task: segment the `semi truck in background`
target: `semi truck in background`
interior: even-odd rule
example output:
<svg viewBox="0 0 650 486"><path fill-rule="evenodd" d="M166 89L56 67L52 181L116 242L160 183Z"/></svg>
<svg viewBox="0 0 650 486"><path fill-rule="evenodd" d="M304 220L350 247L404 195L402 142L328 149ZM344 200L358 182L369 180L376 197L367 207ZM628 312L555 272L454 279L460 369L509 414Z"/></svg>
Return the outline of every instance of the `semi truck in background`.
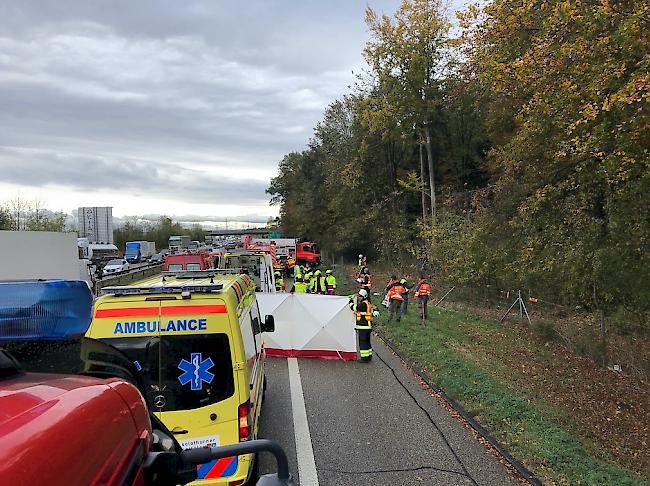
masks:
<svg viewBox="0 0 650 486"><path fill-rule="evenodd" d="M77 238L77 244L79 256L80 259L86 259L90 261L95 265L102 266L111 260L119 258L119 251L116 245L109 243L96 243L92 242L87 238Z"/></svg>
<svg viewBox="0 0 650 486"><path fill-rule="evenodd" d="M191 241L191 237L186 235L181 236L170 236L168 241L169 243L169 251L179 251L184 250L189 248Z"/></svg>
<svg viewBox="0 0 650 486"><path fill-rule="evenodd" d="M75 233L44 232L30 231L0 231L0 248L4 251L0 252L0 280L21 280L54 279L83 280L91 289L94 285L93 278L94 273L93 264L89 258L80 257L80 251L77 245L77 237Z"/></svg>
<svg viewBox="0 0 650 486"><path fill-rule="evenodd" d="M156 252L155 242L141 241L126 242L124 258L129 262L134 263L141 262L150 259Z"/></svg>

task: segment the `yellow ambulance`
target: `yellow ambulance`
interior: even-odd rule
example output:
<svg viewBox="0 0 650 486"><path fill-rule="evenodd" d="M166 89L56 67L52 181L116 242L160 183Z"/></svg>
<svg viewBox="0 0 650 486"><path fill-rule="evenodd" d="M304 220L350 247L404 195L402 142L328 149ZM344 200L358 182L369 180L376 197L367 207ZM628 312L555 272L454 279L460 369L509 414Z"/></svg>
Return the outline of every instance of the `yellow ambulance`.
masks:
<svg viewBox="0 0 650 486"><path fill-rule="evenodd" d="M255 294L255 283L246 275L228 275L207 271L161 275L126 286L105 288L95 303L92 322L85 336L101 340L119 349L129 357L142 375L147 393L146 398L150 408L172 432L183 448L190 448L230 444L257 438L262 399L266 383L264 372L264 350L260 333L274 331L273 316L260 317ZM198 480L192 484L234 486L244 484L255 476L254 456L244 455L213 461L198 468Z"/></svg>

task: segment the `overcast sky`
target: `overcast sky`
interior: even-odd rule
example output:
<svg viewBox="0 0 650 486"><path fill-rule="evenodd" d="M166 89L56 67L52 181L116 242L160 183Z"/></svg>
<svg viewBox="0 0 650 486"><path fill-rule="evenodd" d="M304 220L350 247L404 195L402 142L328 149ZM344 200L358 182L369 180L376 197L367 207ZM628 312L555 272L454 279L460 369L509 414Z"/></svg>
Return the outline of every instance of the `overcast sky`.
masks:
<svg viewBox="0 0 650 486"><path fill-rule="evenodd" d="M315 0L230 2L214 0L65 0L6 0L0 3L0 186L0 203L17 196L41 200L49 209L70 211L78 206L113 206L117 216L143 214L190 214L206 216L275 215L278 209L270 208L265 190L284 153L303 149L327 105L345 93L363 67L361 52L368 35L364 20L365 2L350 0ZM367 2L378 11L391 14L400 0L371 0Z"/></svg>

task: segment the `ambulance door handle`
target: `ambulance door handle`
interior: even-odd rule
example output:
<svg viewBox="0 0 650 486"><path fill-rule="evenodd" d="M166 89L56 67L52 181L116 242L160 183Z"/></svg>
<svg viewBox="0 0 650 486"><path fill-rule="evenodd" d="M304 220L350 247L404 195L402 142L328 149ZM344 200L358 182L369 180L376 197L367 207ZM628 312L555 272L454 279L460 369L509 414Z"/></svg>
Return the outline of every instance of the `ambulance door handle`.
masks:
<svg viewBox="0 0 650 486"><path fill-rule="evenodd" d="M173 434L176 435L180 435L187 434L189 431L185 429L181 429L177 427L175 427L172 431Z"/></svg>

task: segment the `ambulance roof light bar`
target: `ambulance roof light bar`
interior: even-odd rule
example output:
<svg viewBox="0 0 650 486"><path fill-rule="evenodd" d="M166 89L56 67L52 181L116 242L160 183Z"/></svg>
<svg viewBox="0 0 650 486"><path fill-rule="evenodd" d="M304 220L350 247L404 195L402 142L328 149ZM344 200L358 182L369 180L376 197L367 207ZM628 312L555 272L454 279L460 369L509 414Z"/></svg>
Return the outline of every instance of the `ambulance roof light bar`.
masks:
<svg viewBox="0 0 650 486"><path fill-rule="evenodd" d="M101 289L102 295L111 294L118 296L123 295L147 295L173 293L193 292L206 293L220 292L223 288L223 284L207 284L203 285L188 285L176 286L172 285L166 286L137 287L131 286L126 286L106 287Z"/></svg>

